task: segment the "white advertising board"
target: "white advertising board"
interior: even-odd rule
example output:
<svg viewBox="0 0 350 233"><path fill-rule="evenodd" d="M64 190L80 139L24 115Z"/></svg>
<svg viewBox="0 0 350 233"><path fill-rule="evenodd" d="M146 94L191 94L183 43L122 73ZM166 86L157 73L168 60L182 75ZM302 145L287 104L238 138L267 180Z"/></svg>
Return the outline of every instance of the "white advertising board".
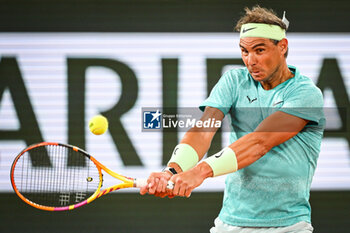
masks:
<svg viewBox="0 0 350 233"><path fill-rule="evenodd" d="M128 176L143 177L154 171L162 170L162 132L141 132L142 107L162 107L162 58L175 58L179 60L178 68L179 72L178 107L196 107L207 97L206 58L240 58L239 39L237 33L0 33L0 58L12 57L16 59L32 107L44 141L68 143L68 101L67 58L88 58L116 60L125 64L132 69L138 80L138 95L135 105L121 117L122 122L144 166L124 166L109 131L99 137L88 132L88 120L93 116L109 109L119 101L122 86L118 74L105 67L92 66L86 70L85 97L85 134L80 137L86 137L86 150L112 170ZM316 83L319 76L323 60L327 58L336 58L349 98L350 90L350 34L312 34L291 33L287 36L289 40L289 49L288 64L298 67L301 73L309 77ZM350 190L350 155L348 142L343 138L324 138L319 160L312 186L312 190ZM13 159L21 150L27 146L23 140L0 140L0 192L12 192L9 175ZM21 128L11 92L5 87L0 103L0 130L15 131ZM221 191L224 187L224 176L213 179L208 179L197 191ZM325 90L324 94L326 107L336 107L333 90ZM114 180L105 176L105 187L113 184ZM223 146L228 145L228 133L224 132ZM327 127L336 129L339 125L336 120ZM180 138L184 132L179 132Z"/></svg>

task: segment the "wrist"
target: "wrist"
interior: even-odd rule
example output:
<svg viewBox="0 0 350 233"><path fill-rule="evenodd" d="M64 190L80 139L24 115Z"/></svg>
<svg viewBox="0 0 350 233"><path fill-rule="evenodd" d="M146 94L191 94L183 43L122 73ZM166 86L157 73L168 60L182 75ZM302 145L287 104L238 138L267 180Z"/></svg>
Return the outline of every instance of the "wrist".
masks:
<svg viewBox="0 0 350 233"><path fill-rule="evenodd" d="M230 147L226 147L226 148L202 161L212 168L213 176L214 177L230 173L235 172L239 169L238 168L237 158L235 153Z"/></svg>
<svg viewBox="0 0 350 233"><path fill-rule="evenodd" d="M167 167L163 169L162 172L164 172L170 175L171 176L176 175L177 174L177 170L176 172L175 168L171 167Z"/></svg>
<svg viewBox="0 0 350 233"><path fill-rule="evenodd" d="M169 162L167 167L169 167L174 168L177 174L182 173L180 172L184 172L183 171L180 166L176 163L174 162Z"/></svg>
<svg viewBox="0 0 350 233"><path fill-rule="evenodd" d="M164 170L161 172L167 175L167 179L170 179L173 175L170 171L166 171Z"/></svg>
<svg viewBox="0 0 350 233"><path fill-rule="evenodd" d="M204 179L208 178L209 177L213 177L213 173L214 174L212 169L207 163L203 162L199 163L195 168L192 168L196 170L196 174L197 174Z"/></svg>
<svg viewBox="0 0 350 233"><path fill-rule="evenodd" d="M199 159L198 155L196 151L191 145L185 143L181 143L176 146L168 163L168 166L171 166L172 164L176 164L179 168L182 171L186 171L192 168L197 164Z"/></svg>

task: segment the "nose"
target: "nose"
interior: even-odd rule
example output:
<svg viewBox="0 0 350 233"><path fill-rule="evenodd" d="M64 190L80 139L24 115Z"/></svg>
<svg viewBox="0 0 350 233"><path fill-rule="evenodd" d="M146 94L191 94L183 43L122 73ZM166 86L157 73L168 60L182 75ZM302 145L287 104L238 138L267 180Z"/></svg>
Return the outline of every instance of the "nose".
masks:
<svg viewBox="0 0 350 233"><path fill-rule="evenodd" d="M252 66L256 65L257 61L256 57L254 53L249 53L247 57L247 65Z"/></svg>

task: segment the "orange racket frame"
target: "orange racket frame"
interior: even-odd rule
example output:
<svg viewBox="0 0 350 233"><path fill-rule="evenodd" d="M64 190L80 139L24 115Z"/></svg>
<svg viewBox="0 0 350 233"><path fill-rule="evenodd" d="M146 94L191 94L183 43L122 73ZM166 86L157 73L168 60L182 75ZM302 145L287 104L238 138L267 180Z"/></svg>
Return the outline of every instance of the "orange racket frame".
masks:
<svg viewBox="0 0 350 233"><path fill-rule="evenodd" d="M11 183L13 188L15 192L20 198L23 201L29 205L34 207L38 209L49 211L61 211L72 210L87 204L102 196L119 189L130 188L135 187L140 188L146 185L147 182L146 179L137 179L124 176L117 173L109 169L98 161L93 157L83 150L77 147L65 144L52 142L43 142L36 144L32 145L23 150L14 160L11 169ZM21 194L16 185L14 177L14 171L17 163L20 157L25 153L35 148L44 146L62 146L84 154L87 157L95 164L98 170L99 174L99 183L98 187L94 193L90 197L83 201L79 203L60 207L46 206L35 203L27 198ZM101 189L103 181L103 177L102 170L103 170L110 175L115 178L124 182L112 186L102 190Z"/></svg>

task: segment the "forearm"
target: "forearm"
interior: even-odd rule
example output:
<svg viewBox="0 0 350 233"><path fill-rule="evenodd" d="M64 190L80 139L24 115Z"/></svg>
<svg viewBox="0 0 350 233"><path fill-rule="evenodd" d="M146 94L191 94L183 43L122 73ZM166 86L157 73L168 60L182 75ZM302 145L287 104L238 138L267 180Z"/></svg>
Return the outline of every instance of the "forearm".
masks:
<svg viewBox="0 0 350 233"><path fill-rule="evenodd" d="M180 144L186 144L191 146L196 152L198 157L198 161L200 161L208 150L210 146L212 138L215 132L200 132L200 130L193 128L186 133L183 138L180 142ZM175 169L177 173L181 173L182 171L181 167L176 163L171 162L167 165Z"/></svg>
<svg viewBox="0 0 350 233"><path fill-rule="evenodd" d="M213 177L213 172L210 166L206 163L201 163L197 164L194 168L191 168L194 170L195 174L197 174L200 178L204 180L205 179L209 177Z"/></svg>
<svg viewBox="0 0 350 233"><path fill-rule="evenodd" d="M171 180L174 184L173 194L176 195L189 197L192 190L200 185L207 178L217 176L237 171L238 168L242 168L254 162L263 156L269 149L268 144L264 143L264 137L263 133L251 133L238 140L227 148L224 149L216 154L211 156L187 171L172 177Z"/></svg>
<svg viewBox="0 0 350 233"><path fill-rule="evenodd" d="M287 132L283 133L269 132L253 132L242 137L227 147L215 154L211 156L204 160L211 168L213 172L213 176L218 176L229 173L234 172L247 166L253 163L259 159L263 156L275 146L289 139L293 134Z"/></svg>
<svg viewBox="0 0 350 233"><path fill-rule="evenodd" d="M214 136L218 128L214 127L207 128L205 127L193 127L185 134L179 145L175 148L171 159L167 165L174 168L178 173L182 172L184 166L186 170L196 165L196 163L202 159L208 150L211 144L212 139ZM205 121L209 119L220 121L224 118L224 114L219 110L215 108L207 107L200 121ZM187 163L191 166L186 166ZM191 160L188 162L185 160Z"/></svg>
<svg viewBox="0 0 350 233"><path fill-rule="evenodd" d="M173 192L174 195L185 196L189 197L189 196L193 189L199 186L206 178L218 176L234 172L248 166L258 160L274 147L288 140L296 135L304 128L308 121L282 112L276 112L268 117L256 128L255 132L250 133L242 137L227 147L215 154L210 156L194 167L183 173L174 176L170 179L175 184ZM197 138L196 143L202 146L202 142L209 147L211 141L211 137L209 142L202 138ZM183 142L188 142L184 137ZM190 139L194 136L188 135ZM193 142L194 138L189 142ZM203 149L207 150L207 146ZM196 146L195 142L193 146Z"/></svg>
<svg viewBox="0 0 350 233"><path fill-rule="evenodd" d="M228 146L235 152L237 160L238 168L239 169L243 168L253 163L259 159L264 155L272 148L271 143L269 143L267 139L266 141L266 137L265 133L257 132L252 132L242 137L230 145Z"/></svg>
<svg viewBox="0 0 350 233"><path fill-rule="evenodd" d="M216 132L202 132L198 129L194 128L189 131L188 131L180 142L181 143L183 143L191 145L196 151L198 155L198 159L199 161L202 159L209 149L211 144L212 139L215 133Z"/></svg>

